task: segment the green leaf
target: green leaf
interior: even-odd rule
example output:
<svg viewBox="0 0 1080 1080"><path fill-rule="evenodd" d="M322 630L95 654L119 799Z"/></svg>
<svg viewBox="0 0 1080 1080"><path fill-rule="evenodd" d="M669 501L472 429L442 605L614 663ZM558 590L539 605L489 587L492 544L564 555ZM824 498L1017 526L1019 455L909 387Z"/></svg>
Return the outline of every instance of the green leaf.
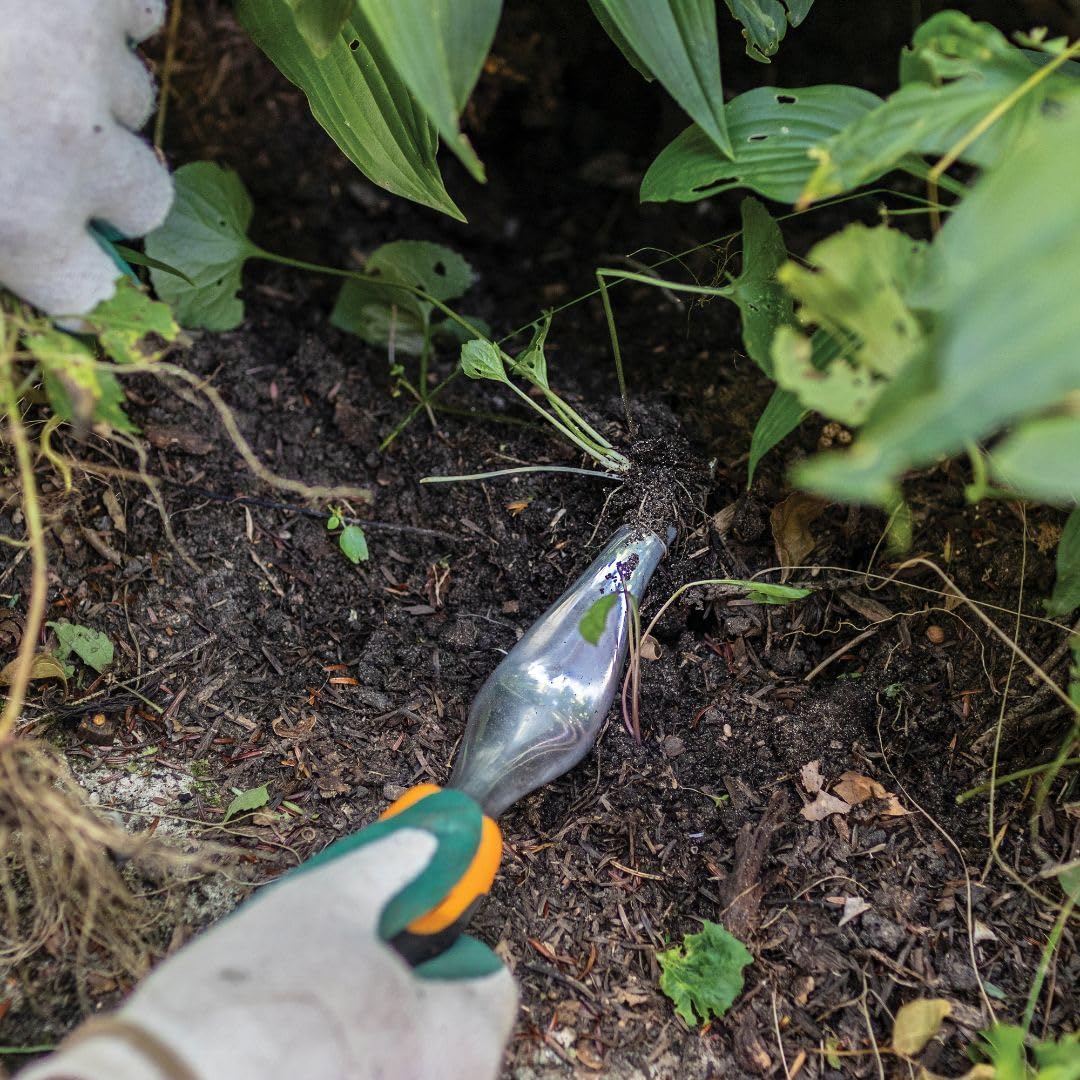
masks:
<svg viewBox="0 0 1080 1080"><path fill-rule="evenodd" d="M462 346L460 360L462 369L469 378L478 379L487 379L500 382L509 383L509 379L505 371L503 355L496 345L484 339L475 339Z"/></svg>
<svg viewBox="0 0 1080 1080"><path fill-rule="evenodd" d="M991 452L992 471L999 482L1026 497L1063 505L1077 505L1080 500L1080 416L1057 415L1030 420L1019 427Z"/></svg>
<svg viewBox="0 0 1080 1080"><path fill-rule="evenodd" d="M159 297L170 305L181 326L219 331L235 328L243 320L244 306L238 295L245 261L261 252L246 236L253 212L251 199L237 174L210 162L197 162L184 165L174 173L175 199L165 223L145 238L146 254L179 269L189 281L151 267L151 279Z"/></svg>
<svg viewBox="0 0 1080 1080"><path fill-rule="evenodd" d="M470 288L476 276L467 261L450 249L438 244L419 241L396 241L377 248L365 263L364 274L379 280L348 279L342 287L329 319L333 325L372 344L386 345L393 339L396 350L417 356L424 350L428 326L433 308L430 302L420 299L401 285L416 287L443 302L458 298Z"/></svg>
<svg viewBox="0 0 1080 1080"><path fill-rule="evenodd" d="M843 85L821 85L797 89L760 87L737 96L724 107L733 152L729 159L721 154L702 129L693 124L668 145L652 163L641 183L640 196L642 202L671 200L691 203L736 188L748 188L763 196L784 203L795 203L816 167L807 152L881 105L881 99L866 90Z"/></svg>
<svg viewBox="0 0 1080 1080"><path fill-rule="evenodd" d="M1080 185L1072 181L1080 172L1080 116L1066 124L1047 122L1023 155L1009 158L983 176L948 220L933 242L922 287L907 298L932 327L927 353L890 384L850 451L813 458L796 471L797 482L834 499L889 503L902 473L985 439L1004 426L1059 405L1080 391L1077 343L1080 338L1080 246L1075 241L1075 226L1080 217Z"/></svg>
<svg viewBox="0 0 1080 1080"><path fill-rule="evenodd" d="M811 594L811 590L801 587L773 584L754 581L743 581L735 580L728 583L742 586L747 589L747 598L754 603L784 605L805 598Z"/></svg>
<svg viewBox="0 0 1080 1080"><path fill-rule="evenodd" d="M788 326L779 327L773 342L773 358L778 386L795 394L803 406L847 424L862 424L889 379L894 378L925 346L923 327L905 299L920 277L927 245L887 226L868 227L856 222L816 245L806 258L810 268L789 261L777 275L799 302L798 319L803 324L822 328L834 341L846 343L821 371L815 366L812 342Z"/></svg>
<svg viewBox="0 0 1080 1080"><path fill-rule="evenodd" d="M1032 1049L1038 1068L1035 1080L1080 1080L1080 1032L1063 1033L1058 1040L1037 1043ZM1080 895L1080 882L1077 882L1072 894L1074 898Z"/></svg>
<svg viewBox="0 0 1080 1080"><path fill-rule="evenodd" d="M997 1024L987 1030L979 1033L980 1042L976 1046L977 1051L987 1058L995 1069L995 1080L1027 1080L1029 1075L1024 1045L1025 1033L1019 1026Z"/></svg>
<svg viewBox="0 0 1080 1080"><path fill-rule="evenodd" d="M143 266L149 268L154 268L178 277L190 285L195 285L192 281L178 269L158 260L149 257L143 252L138 251L124 245L114 244L113 246L117 254L126 262L133 266Z"/></svg>
<svg viewBox="0 0 1080 1080"><path fill-rule="evenodd" d="M84 320L89 330L97 336L100 346L116 363L136 363L152 359L161 354L139 348L146 337L152 333L168 342L176 339L180 331L167 304L152 300L144 290L126 278L121 278L113 297L99 304Z"/></svg>
<svg viewBox="0 0 1080 1080"><path fill-rule="evenodd" d="M393 193L441 211L458 220L465 219L445 190L436 160L438 138L436 130L413 97L385 51L368 18L357 6L323 59L316 57L303 39L287 0L237 0L236 10L242 25L287 79L304 91L314 116L351 161L375 184Z"/></svg>
<svg viewBox="0 0 1080 1080"><path fill-rule="evenodd" d="M579 622L579 631L584 639L594 646L598 646L605 629L608 617L619 598L617 594L611 593L602 596L593 603Z"/></svg>
<svg viewBox="0 0 1080 1080"><path fill-rule="evenodd" d="M640 56L636 53L620 29L618 24L604 5L604 0L587 0L593 13L605 31L618 48L628 62L648 81L654 81L654 76Z"/></svg>
<svg viewBox="0 0 1080 1080"><path fill-rule="evenodd" d="M792 392L777 388L757 421L751 440L749 454L747 487L751 487L756 469L763 457L789 434L796 429L809 412ZM840 354L841 344L823 330L817 330L811 339L811 365L819 371L825 368Z"/></svg>
<svg viewBox="0 0 1080 1080"><path fill-rule="evenodd" d="M1062 617L1068 615L1080 606L1080 506L1071 512L1062 531L1056 554L1056 579L1052 594L1046 605L1048 614L1052 617Z"/></svg>
<svg viewBox="0 0 1080 1080"><path fill-rule="evenodd" d="M621 35L614 39L626 55L636 57L663 85L721 152L728 157L733 156L732 144L728 134L724 108L717 34L715 0L597 0L592 9L602 7L609 19L601 21L605 28L614 23Z"/></svg>
<svg viewBox="0 0 1080 1080"><path fill-rule="evenodd" d="M742 34L747 43L746 48L747 55L756 60L767 63L776 53L789 25L796 27L802 23L814 0L786 0L786 7L777 0L725 0L730 12L743 26Z"/></svg>
<svg viewBox="0 0 1080 1080"><path fill-rule="evenodd" d="M741 992L744 985L743 969L754 960L743 944L722 926L706 920L701 932L687 935L682 946L658 953L657 958L661 967L660 988L673 1001L677 1013L692 1027L714 1016L722 1017Z"/></svg>
<svg viewBox="0 0 1080 1080"><path fill-rule="evenodd" d="M24 334L23 343L41 366L46 394L55 414L81 431L96 423L101 423L114 430L133 432L137 430L123 411L124 395L121 385L110 369L110 365L98 362L88 346L71 335L48 326Z"/></svg>
<svg viewBox="0 0 1080 1080"><path fill-rule="evenodd" d="M113 661L114 648L107 635L88 627L64 621L46 623L54 631L58 640L57 658L63 662L73 653L89 666L100 673Z"/></svg>
<svg viewBox="0 0 1080 1080"><path fill-rule="evenodd" d="M327 530L333 530L339 528L342 524L340 517L337 513L331 513L327 520L326 525Z"/></svg>
<svg viewBox="0 0 1080 1080"><path fill-rule="evenodd" d="M460 115L479 76L493 39L500 15L502 0L442 0L438 4L426 0L356 0L383 48L389 61L445 142L477 180L484 181L484 170L469 141L459 130Z"/></svg>
<svg viewBox="0 0 1080 1080"><path fill-rule="evenodd" d="M486 320L474 315L460 314L462 318L474 328L471 332L454 320L448 318L434 324L432 328L432 334L460 345L480 337L491 338L491 326Z"/></svg>
<svg viewBox="0 0 1080 1080"><path fill-rule="evenodd" d="M552 318L550 313L546 313L535 325L533 336L529 346L509 362L511 370L546 392L550 390L547 373L547 367L544 349Z"/></svg>
<svg viewBox="0 0 1080 1080"><path fill-rule="evenodd" d="M366 536L362 528L356 525L346 525L339 536L339 548L351 562L355 565L368 560L369 554Z"/></svg>
<svg viewBox="0 0 1080 1080"><path fill-rule="evenodd" d="M339 35L355 5L355 0L290 0L294 8L296 24L302 36L317 58L322 58L328 53L334 41Z"/></svg>
<svg viewBox="0 0 1080 1080"><path fill-rule="evenodd" d="M990 24L977 22L957 11L943 11L927 20L915 33L911 48L901 56L901 88L879 107L813 152L819 163L799 201L804 204L847 191L878 178L911 153L944 156L1036 72L1037 65ZM1035 117L1052 115L1079 98L1080 82L1057 71L1019 98L963 152L962 160L986 168L1019 154Z"/></svg>
<svg viewBox="0 0 1080 1080"><path fill-rule="evenodd" d="M264 783L258 787L252 788L238 793L229 804L221 824L229 822L233 817L241 813L258 809L266 805L269 801L268 784Z"/></svg>
<svg viewBox="0 0 1080 1080"><path fill-rule="evenodd" d="M742 272L732 283L728 295L738 306L741 314L743 343L747 353L768 376L774 374L770 350L777 327L793 322L793 302L789 292L778 279L778 271L787 259L787 251L780 228L762 204L749 196L741 204L742 230Z"/></svg>

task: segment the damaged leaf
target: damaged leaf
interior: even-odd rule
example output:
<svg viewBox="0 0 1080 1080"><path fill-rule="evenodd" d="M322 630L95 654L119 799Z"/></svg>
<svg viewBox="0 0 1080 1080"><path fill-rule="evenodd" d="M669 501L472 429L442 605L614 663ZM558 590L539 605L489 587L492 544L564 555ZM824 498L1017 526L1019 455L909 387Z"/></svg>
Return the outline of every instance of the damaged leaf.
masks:
<svg viewBox="0 0 1080 1080"><path fill-rule="evenodd" d="M30 681L38 681L53 678L59 679L63 682L66 693L67 685L67 674L63 665L56 657L46 653L38 653L33 657L29 677ZM9 686L13 680L18 663L17 659L9 662L0 670L0 686Z"/></svg>
<svg viewBox="0 0 1080 1080"><path fill-rule="evenodd" d="M951 1014L952 1008L951 1003L943 999L920 999L904 1004L897 1013L894 1023L892 1042L892 1048L898 1054L909 1057L918 1054L939 1031L945 1018Z"/></svg>
<svg viewBox="0 0 1080 1080"><path fill-rule="evenodd" d="M235 796L227 808L222 824L229 822L232 818L241 813L262 808L269 802L268 784L265 783L257 787L243 791L233 788Z"/></svg>
<svg viewBox="0 0 1080 1080"><path fill-rule="evenodd" d="M884 802L885 806L881 813L886 816L905 816L908 812L900 803L896 795L889 792L877 781L853 771L845 771L833 788L833 792L850 805L858 805L870 799L876 799Z"/></svg>
<svg viewBox="0 0 1080 1080"><path fill-rule="evenodd" d="M754 960L752 955L739 940L722 926L706 920L701 932L687 935L682 945L656 954L662 970L659 984L661 989L674 1003L676 1011L689 1026L693 1027L713 1016L722 1017L743 989L744 983L743 969Z"/></svg>
<svg viewBox="0 0 1080 1080"><path fill-rule="evenodd" d="M807 821L819 821L836 814L844 815L850 812L851 806L842 799L820 789L816 794L814 801L802 807L800 813Z"/></svg>
<svg viewBox="0 0 1080 1080"><path fill-rule="evenodd" d="M795 566L802 566L816 545L816 541L809 527L823 512L828 503L818 497L795 491L773 508L770 514L770 524L779 563L783 568L781 579L786 580Z"/></svg>
<svg viewBox="0 0 1080 1080"><path fill-rule="evenodd" d="M105 634L88 627L70 623L66 621L50 622L45 624L55 632L58 642L57 657L62 663L73 653L89 666L100 673L112 662L114 654L113 644Z"/></svg>

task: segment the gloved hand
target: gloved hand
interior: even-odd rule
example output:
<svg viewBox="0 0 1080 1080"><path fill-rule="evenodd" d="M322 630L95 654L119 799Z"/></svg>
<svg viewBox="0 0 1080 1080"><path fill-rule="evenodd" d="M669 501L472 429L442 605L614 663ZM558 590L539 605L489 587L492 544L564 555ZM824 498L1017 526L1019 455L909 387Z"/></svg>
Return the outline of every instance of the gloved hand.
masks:
<svg viewBox="0 0 1080 1080"><path fill-rule="evenodd" d="M130 46L160 27L165 0L0 0L0 283L50 315L83 315L112 294L120 271L87 229L94 220L113 227L125 236L142 236L162 223L172 201L172 180L148 144L133 133L152 115L155 95L151 77Z"/></svg>
<svg viewBox="0 0 1080 1080"><path fill-rule="evenodd" d="M462 937L442 956L413 970L386 942L433 910L468 874L481 840L482 814L477 804L459 791L435 793L337 844L260 894L153 971L115 1015L89 1020L50 1057L20 1074L19 1080L352 1080L356 1078L482 1080L496 1076L516 1009L516 989L511 975L485 945Z"/></svg>

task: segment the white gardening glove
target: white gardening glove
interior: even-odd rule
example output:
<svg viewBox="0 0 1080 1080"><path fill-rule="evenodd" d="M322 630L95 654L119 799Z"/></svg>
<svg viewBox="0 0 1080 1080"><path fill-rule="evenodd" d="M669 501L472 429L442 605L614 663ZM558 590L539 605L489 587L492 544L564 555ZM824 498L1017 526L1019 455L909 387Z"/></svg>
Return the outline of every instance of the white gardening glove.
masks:
<svg viewBox="0 0 1080 1080"><path fill-rule="evenodd" d="M370 1080L487 1080L496 1076L515 1013L517 996L513 978L486 946L463 937L442 957L414 970L382 938L393 937L422 911L431 909L463 875L473 853L448 836L460 823L471 829L482 817L478 806L461 793L449 791L436 795L457 819L447 833L417 806L335 845L311 864L267 889L156 969L116 1014L87 1021L50 1057L21 1073L18 1080ZM442 968L438 978L421 976L425 969Z"/></svg>
<svg viewBox="0 0 1080 1080"><path fill-rule="evenodd" d="M161 24L165 0L0 0L0 283L50 315L81 315L112 295L120 271L87 230L92 220L112 226L125 236L140 237L162 223L172 201L172 180L150 146L135 134L153 112L155 93L151 76L129 46L154 32Z"/></svg>

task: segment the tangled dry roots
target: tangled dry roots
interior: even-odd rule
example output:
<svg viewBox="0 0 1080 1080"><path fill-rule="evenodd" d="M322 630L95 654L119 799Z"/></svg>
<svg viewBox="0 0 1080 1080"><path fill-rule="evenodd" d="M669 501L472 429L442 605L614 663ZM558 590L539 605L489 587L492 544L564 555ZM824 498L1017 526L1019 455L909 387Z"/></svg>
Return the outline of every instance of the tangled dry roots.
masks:
<svg viewBox="0 0 1080 1080"><path fill-rule="evenodd" d="M14 738L0 742L0 965L18 965L47 944L53 953L70 960L85 1008L86 975L91 972L138 979L147 971L152 953L151 930L161 915L160 903L153 908L125 882L120 866L128 861L146 873L178 883L177 868L192 869L197 861L146 837L135 836L95 815L57 749L37 740Z"/></svg>

